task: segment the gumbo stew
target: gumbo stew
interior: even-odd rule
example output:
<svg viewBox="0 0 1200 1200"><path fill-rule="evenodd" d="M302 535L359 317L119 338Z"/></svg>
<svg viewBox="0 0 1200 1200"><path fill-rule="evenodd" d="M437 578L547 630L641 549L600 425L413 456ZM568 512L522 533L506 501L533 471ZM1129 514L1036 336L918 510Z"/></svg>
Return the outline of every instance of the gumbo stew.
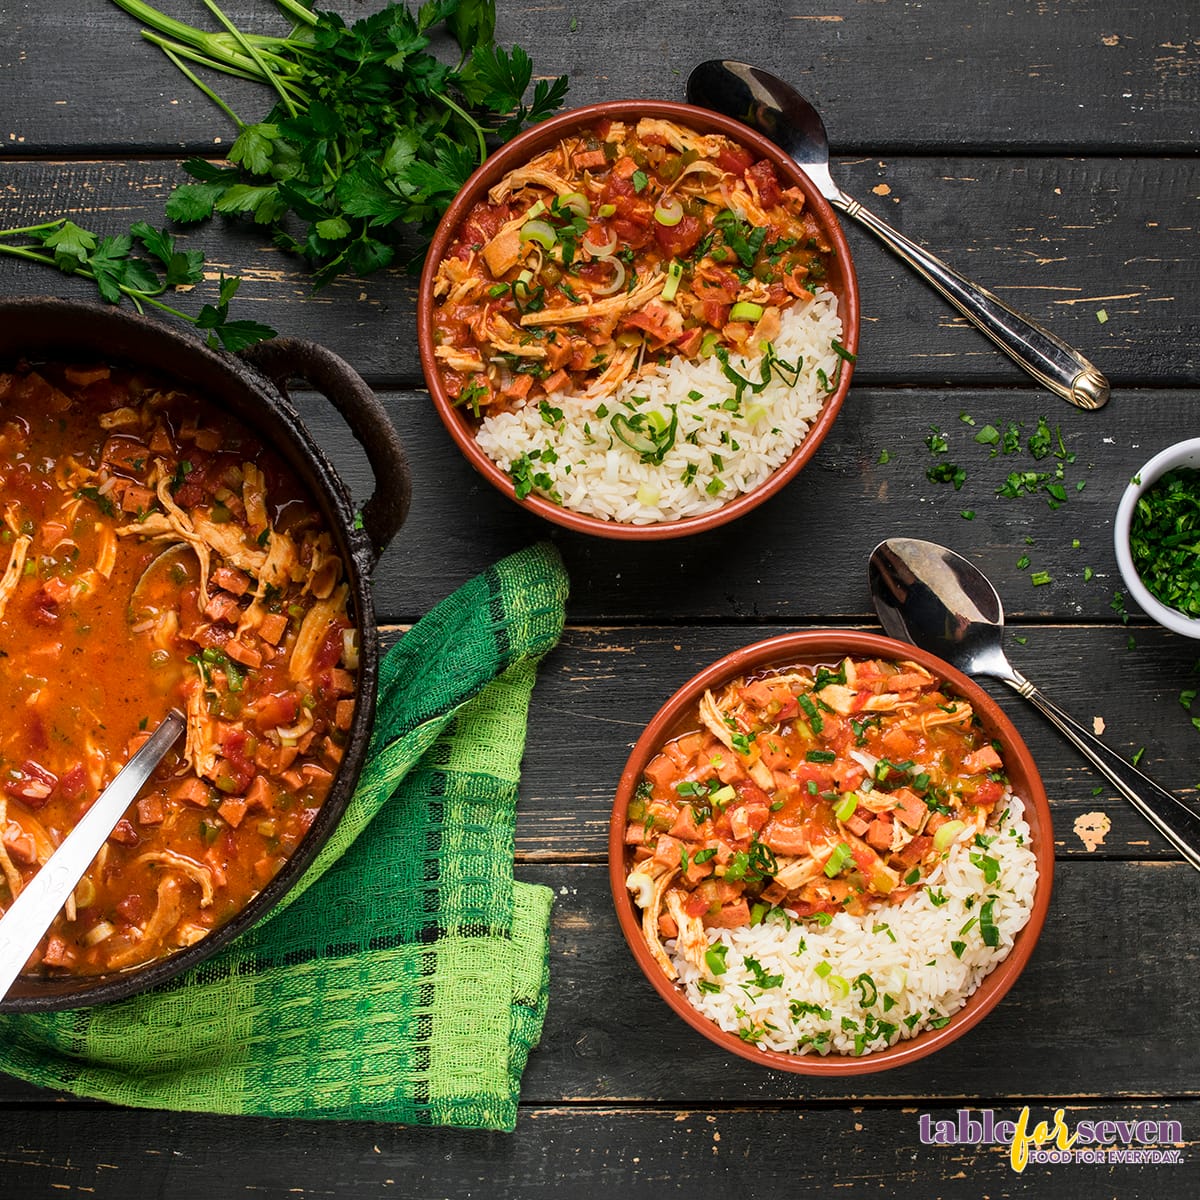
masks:
<svg viewBox="0 0 1200 1200"><path fill-rule="evenodd" d="M117 771L172 706L187 714L186 743L171 751L103 847L26 969L32 973L92 975L139 966L196 942L235 916L275 875L297 847L327 796L347 744L357 689L358 643L341 562L321 516L283 462L229 415L145 373L88 363L17 367L0 378L0 912L20 892Z"/></svg>
<svg viewBox="0 0 1200 1200"><path fill-rule="evenodd" d="M686 950L707 947L706 929L747 927L778 906L793 919L827 920L832 913L864 914L914 893L956 842L970 842L993 822L1008 787L1003 762L968 703L918 663L846 659L836 666L803 667L733 680L716 694L707 691L683 728L649 762L628 811L628 885L643 911L643 933L654 957L671 980L677 973L660 942L674 938Z"/></svg>

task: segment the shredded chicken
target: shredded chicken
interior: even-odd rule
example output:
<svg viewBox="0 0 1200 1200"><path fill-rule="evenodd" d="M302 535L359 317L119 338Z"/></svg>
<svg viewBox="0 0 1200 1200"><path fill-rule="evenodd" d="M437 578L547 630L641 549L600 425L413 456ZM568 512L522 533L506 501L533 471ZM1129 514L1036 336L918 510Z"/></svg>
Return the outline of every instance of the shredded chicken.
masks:
<svg viewBox="0 0 1200 1200"><path fill-rule="evenodd" d="M679 868L665 869L652 861L641 865L627 877L626 887L639 892L638 901L642 908L642 929L651 953L669 979L677 979L677 972L663 948L659 934L658 923L664 895L679 872ZM647 890L645 882L648 878L651 882Z"/></svg>
<svg viewBox="0 0 1200 1200"><path fill-rule="evenodd" d="M190 878L200 886L202 895L201 908L210 907L214 899L214 889L211 869L187 857L168 850L145 853L135 860L137 864L158 863L178 871Z"/></svg>
<svg viewBox="0 0 1200 1200"><path fill-rule="evenodd" d="M28 549L32 542L31 537L22 535L16 538L13 542L8 564L0 581L0 619L2 619L8 604L21 578Z"/></svg>
<svg viewBox="0 0 1200 1200"><path fill-rule="evenodd" d="M666 275L659 273L640 283L631 291L591 302L529 312L523 315L520 322L523 327L570 324L587 320L599 316L631 312L642 307L646 302L661 293L666 283Z"/></svg>
<svg viewBox="0 0 1200 1200"><path fill-rule="evenodd" d="M683 899L679 891L669 891L666 896L666 906L677 927L676 948L689 963L708 974L705 962L705 955L709 944L702 920L698 917L688 915L684 909Z"/></svg>
<svg viewBox="0 0 1200 1200"><path fill-rule="evenodd" d="M335 619L345 612L348 586L343 584L329 597L314 604L304 616L289 662L289 673L294 681L310 680L313 670L313 660Z"/></svg>
<svg viewBox="0 0 1200 1200"><path fill-rule="evenodd" d="M138 962L145 956L141 945L154 945L177 925L182 914L181 881L177 875L167 873L158 884L155 910L150 920L142 929L137 941L125 949L109 956L110 965L118 968Z"/></svg>

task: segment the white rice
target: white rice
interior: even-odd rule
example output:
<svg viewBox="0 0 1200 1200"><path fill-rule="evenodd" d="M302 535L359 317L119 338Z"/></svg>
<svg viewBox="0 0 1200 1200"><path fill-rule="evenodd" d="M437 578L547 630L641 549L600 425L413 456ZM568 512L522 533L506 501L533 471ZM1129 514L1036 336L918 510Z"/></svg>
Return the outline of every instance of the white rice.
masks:
<svg viewBox="0 0 1200 1200"><path fill-rule="evenodd" d="M737 384L726 376L716 355L693 362L676 357L654 375L624 382L613 396L599 401L576 394L553 395L543 404L484 418L476 436L481 449L507 473L525 455L539 494L552 494L565 507L615 522L643 525L697 515L720 508L736 496L759 485L788 458L807 433L832 390L843 362L832 346L843 333L835 295L820 289L813 300L796 303L781 314L781 331L773 343L775 356L790 366L802 365L794 385L775 368L766 387L754 395L748 387L736 406ZM679 422L675 440L660 464L650 464L612 432L612 414L656 413L668 421L673 408ZM761 384L761 359L731 354L728 365L745 379Z"/></svg>
<svg viewBox="0 0 1200 1200"><path fill-rule="evenodd" d="M787 924L776 920L734 930L709 930L710 946L724 942L726 971L717 977L704 974L666 943L692 1005L723 1029L765 1049L797 1054L865 1054L942 1024L966 1003L988 973L1010 953L1016 936L1030 918L1038 873L1021 800L1009 795L992 842L981 848L973 840L957 843L926 885L899 904L859 917L838 912L825 927L810 919ZM980 911L990 898L999 944L986 946L981 930ZM999 874L989 885L985 878L986 858L999 864ZM755 981L782 975L781 983L763 988Z"/></svg>

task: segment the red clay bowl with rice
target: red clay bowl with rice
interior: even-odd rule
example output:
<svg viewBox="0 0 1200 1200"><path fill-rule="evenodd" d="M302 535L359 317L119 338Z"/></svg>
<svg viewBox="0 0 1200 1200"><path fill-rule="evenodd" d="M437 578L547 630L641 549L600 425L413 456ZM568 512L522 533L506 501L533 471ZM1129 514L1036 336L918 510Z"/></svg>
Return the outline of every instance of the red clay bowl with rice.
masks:
<svg viewBox="0 0 1200 1200"><path fill-rule="evenodd" d="M539 124L505 145L475 172L445 213L432 240L419 288L418 331L422 367L437 413L471 465L500 492L548 520L575 531L613 539L655 540L702 532L738 518L781 490L815 454L848 394L859 337L859 291L850 251L833 211L791 159L758 133L724 116L684 104L649 100L628 100L577 108ZM625 133L602 170L582 168L573 177L594 194L545 192L551 203L529 216L511 174L564 142L585 156L614 138L613 125ZM625 210L605 201L621 169L648 196L660 187L651 226L657 263L643 272L616 230ZM490 326L485 348L466 347L468 336L448 332L456 287L445 272L476 250L475 324L506 305L508 341ZM819 296L782 301L800 341L778 338L771 300L778 299L801 246L823 248L807 285ZM590 330L580 321L569 328L572 357L555 370L559 348L534 344L556 304L603 305ZM769 176L785 196L778 203L798 208L811 238L801 239L756 233L760 201L776 198L768 179L765 192L747 182ZM571 404L562 404L561 373L592 371L590 389L607 370L619 373L639 336L638 364L612 394L566 390ZM724 178L690 156L714 153L719 138L734 142L743 155ZM775 348L776 362L762 374L762 346L801 346L809 332L821 342L800 364ZM625 296L634 297L620 315L613 340L588 351L585 341L604 342L595 328ZM468 224L498 186L505 205L481 233ZM803 393L797 418L773 419L779 403L754 390L769 383L766 396ZM499 391L525 387L525 397L504 397L505 420L482 422ZM692 367L719 375L719 394L687 385ZM725 227L687 248L689 223L716 220ZM668 124L689 136L661 149L654 140ZM643 388L647 345L660 364ZM514 435L513 404L527 412L523 427ZM732 195L739 213L720 209L718 194ZM705 309L700 295L716 297L725 308ZM556 446L557 465L549 466L542 445ZM520 258L499 252L506 237ZM781 262L788 274L765 279ZM630 167L629 146L643 166ZM564 153L564 163L589 160Z"/></svg>
<svg viewBox="0 0 1200 1200"><path fill-rule="evenodd" d="M675 1014L720 1048L761 1066L799 1074L855 1076L910 1064L960 1039L1000 1003L1029 961L1048 911L1053 877L1053 837L1048 802L1035 762L1009 719L979 686L941 660L905 643L859 631L811 631L784 635L730 652L685 684L660 708L637 741L619 781L610 824L609 875L618 921L640 970ZM820 916L821 906L779 899L784 915L750 895L752 922L741 929L705 929L695 952L681 949L688 935L690 902L707 880L717 880L715 868L691 893L678 873L666 888L664 911L682 923L654 930L678 977L673 982L646 936L646 913L634 899L644 881L634 875L654 875L662 834L647 838L660 796L656 763L667 745L688 746L683 740L697 729L697 707L707 692L715 696L719 723L736 723L722 707L728 696L747 694L723 689L732 682L767 681L800 665L821 683L820 667L836 672L844 659L902 664L903 679L927 672L935 680L927 712L959 710L982 755L998 753L1008 783L977 843L970 825L961 830L942 815L941 828L951 836L919 848L926 860L909 882L899 903L870 903L852 918L853 906L843 898L846 911ZM772 821L787 817L784 799L775 799L766 823L739 844L750 846L750 877L756 866L767 885L745 885L748 896L756 887L767 897L787 866L802 860L781 853L765 867L755 859L755 843L782 845L772 839ZM735 812L748 812L750 790L735 778L736 789L719 781L682 784L688 795L707 795L708 809L690 812L711 835L723 792ZM849 881L848 895L869 866L835 850L804 886L820 894L823 885ZM862 805L903 798L903 789L870 792L873 781L856 783L857 792L829 794L829 801L849 821L847 795L859 800L858 815L903 819L899 811L874 814ZM948 985L986 963L984 976L971 978L961 989L969 992L958 1008L956 993L940 1006L928 1004L926 988ZM684 811L670 832L691 852L690 871L722 837L703 837L679 828ZM904 782L917 789L925 746L899 767L911 773ZM811 737L814 719L803 710L778 727L786 736L799 721ZM747 865L723 851L705 866L714 868L724 859L726 877ZM839 819L830 840L865 845ZM986 786L994 797L1000 774L976 777L978 799ZM840 717L822 702L819 721L832 726ZM737 983L736 999L726 1005L724 974ZM757 732L752 748L765 762L768 742ZM816 768L804 758L788 768L798 776ZM992 932L1003 958L983 947ZM693 769L684 778L702 780L708 772ZM822 752L807 755L817 763L834 758ZM669 889L679 884L682 899L671 901ZM927 981L931 955L939 965ZM760 942L766 930L778 945ZM767 799L788 794L782 786ZM906 870L896 857L880 856Z"/></svg>

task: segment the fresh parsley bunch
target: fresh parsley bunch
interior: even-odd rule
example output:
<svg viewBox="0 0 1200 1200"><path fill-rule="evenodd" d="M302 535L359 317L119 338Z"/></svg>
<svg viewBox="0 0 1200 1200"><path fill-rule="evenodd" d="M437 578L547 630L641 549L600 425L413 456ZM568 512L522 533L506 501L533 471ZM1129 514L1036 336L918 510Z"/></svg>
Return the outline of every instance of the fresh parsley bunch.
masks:
<svg viewBox="0 0 1200 1200"><path fill-rule="evenodd" d="M250 320L229 320L229 305L240 284L240 278L220 276L217 304L204 304L196 316L182 311L159 299L169 290L188 290L204 281L204 255L199 249L180 250L171 234L142 222L133 223L128 234L104 236L84 228L64 217L41 224L0 231L0 254L40 263L93 281L102 297L114 305L127 296L140 312L148 305L187 321L208 333L208 344L235 351L276 335L274 329Z"/></svg>
<svg viewBox="0 0 1200 1200"><path fill-rule="evenodd" d="M242 215L269 229L276 244L305 258L314 269L317 288L344 272L366 275L392 263L410 227L424 239L472 171L487 158L489 139L504 139L553 113L567 92L567 78L538 81L528 105L523 100L532 80L532 62L519 46L507 52L494 44L494 0L427 0L415 14L398 2L349 26L335 13L311 9L297 0L274 1L297 24L287 37L256 36L239 31L213 0L204 1L225 30L211 34L173 20L139 0L113 1L151 27L142 34L157 46L235 122L239 132L227 156L233 167L195 158L183 164L195 181L178 187L167 202L167 216L186 224L220 213ZM274 93L274 106L260 122L244 121L192 71L190 63L259 82ZM458 47L458 62L446 64L430 50L443 33Z"/></svg>

